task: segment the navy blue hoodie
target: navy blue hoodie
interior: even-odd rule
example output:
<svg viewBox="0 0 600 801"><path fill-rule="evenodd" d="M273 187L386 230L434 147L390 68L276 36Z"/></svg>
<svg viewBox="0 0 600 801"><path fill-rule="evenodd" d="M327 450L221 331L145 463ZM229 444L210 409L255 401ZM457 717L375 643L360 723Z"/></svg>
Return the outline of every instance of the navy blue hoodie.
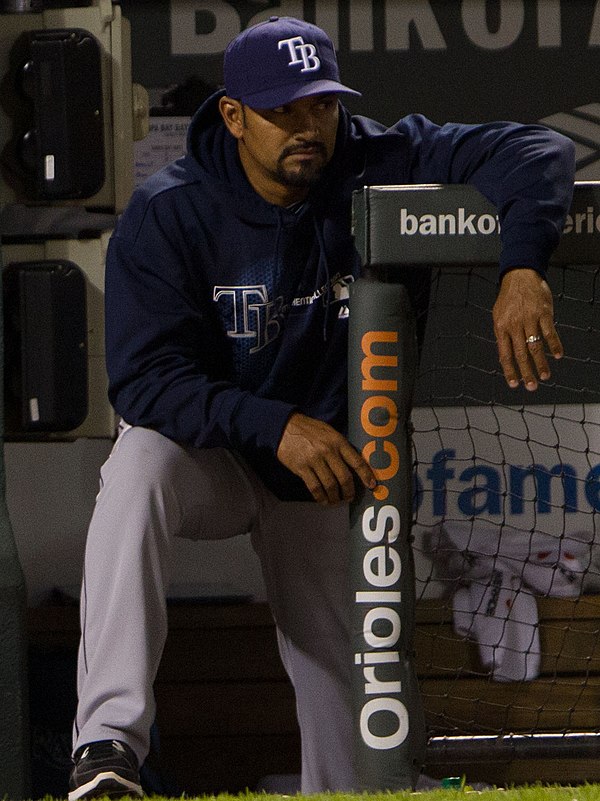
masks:
<svg viewBox="0 0 600 801"><path fill-rule="evenodd" d="M325 421L345 432L346 416L348 285L359 275L360 263L351 238L351 192L366 185L472 182L499 210L503 248L500 271L526 265L543 273L562 229L572 195L574 158L572 142L542 127L500 123L473 126L450 124L439 127L420 115L408 116L389 128L365 117L351 116L342 105L334 156L305 204L289 210L266 202L249 186L237 154L237 143L223 125L218 109L219 91L198 110L189 128L187 155L157 173L135 192L112 237L106 264L106 341L110 401L127 423L149 427L176 441L199 447L226 447L242 455L281 499L310 499L301 481L279 463L275 456L284 427L293 409Z"/></svg>

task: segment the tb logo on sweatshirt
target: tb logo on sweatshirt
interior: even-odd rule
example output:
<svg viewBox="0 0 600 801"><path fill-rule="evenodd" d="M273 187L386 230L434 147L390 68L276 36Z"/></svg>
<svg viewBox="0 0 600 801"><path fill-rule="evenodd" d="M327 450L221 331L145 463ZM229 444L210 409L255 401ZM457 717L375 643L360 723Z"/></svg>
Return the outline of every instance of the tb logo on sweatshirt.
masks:
<svg viewBox="0 0 600 801"><path fill-rule="evenodd" d="M269 300L269 294L266 285L253 285L251 286L215 286L213 290L213 300L218 303L220 316L225 322L227 336L238 339L254 339L255 342L250 349L249 353L255 353L261 350L278 337L281 331L281 324L283 317L283 298L279 297L273 300Z"/></svg>
<svg viewBox="0 0 600 801"><path fill-rule="evenodd" d="M234 286L216 285L213 289L213 299L216 303L227 336L237 340L255 340L250 345L248 353L255 354L277 339L281 334L285 318L290 309L301 307L308 309L319 302L322 307L334 304L339 307L337 314L339 319L348 318L349 285L354 280L352 275L342 276L338 273L310 294L294 297L289 303L281 296L271 299L267 284Z"/></svg>

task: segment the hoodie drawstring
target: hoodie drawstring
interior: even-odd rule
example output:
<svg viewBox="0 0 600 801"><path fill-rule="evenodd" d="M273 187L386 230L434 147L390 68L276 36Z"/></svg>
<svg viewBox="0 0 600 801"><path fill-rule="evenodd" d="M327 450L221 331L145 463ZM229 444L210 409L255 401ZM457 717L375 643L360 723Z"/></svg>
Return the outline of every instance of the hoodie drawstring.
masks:
<svg viewBox="0 0 600 801"><path fill-rule="evenodd" d="M323 232L318 223L316 217L313 217L314 227L319 247L319 257L317 273L317 286L319 283L319 276L323 274L325 278L324 284L325 288L324 300L325 310L323 326L323 341L327 342L327 330L329 318L329 312L331 292L331 280L324 239Z"/></svg>

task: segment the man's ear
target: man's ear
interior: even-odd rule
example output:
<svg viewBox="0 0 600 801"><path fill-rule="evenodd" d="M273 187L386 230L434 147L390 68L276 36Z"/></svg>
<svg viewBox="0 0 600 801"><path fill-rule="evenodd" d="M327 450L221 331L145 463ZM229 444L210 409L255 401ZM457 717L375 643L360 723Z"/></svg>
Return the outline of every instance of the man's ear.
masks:
<svg viewBox="0 0 600 801"><path fill-rule="evenodd" d="M219 108L221 115L228 130L235 138L240 139L243 133L243 114L242 105L240 101L231 98L227 96L222 96L219 101Z"/></svg>

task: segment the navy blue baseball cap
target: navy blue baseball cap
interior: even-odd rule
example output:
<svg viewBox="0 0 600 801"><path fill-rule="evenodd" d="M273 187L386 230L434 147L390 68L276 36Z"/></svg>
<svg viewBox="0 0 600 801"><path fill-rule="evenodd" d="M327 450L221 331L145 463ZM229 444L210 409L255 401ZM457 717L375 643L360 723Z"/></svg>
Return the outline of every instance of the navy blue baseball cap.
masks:
<svg viewBox="0 0 600 801"><path fill-rule="evenodd" d="M224 75L225 91L228 96L241 101L252 108L263 109L277 108L299 98L325 93L340 93L360 96L361 93L341 84L335 49L331 40L323 30L312 24L296 18L272 16L269 20L246 29L229 44L224 54Z"/></svg>

